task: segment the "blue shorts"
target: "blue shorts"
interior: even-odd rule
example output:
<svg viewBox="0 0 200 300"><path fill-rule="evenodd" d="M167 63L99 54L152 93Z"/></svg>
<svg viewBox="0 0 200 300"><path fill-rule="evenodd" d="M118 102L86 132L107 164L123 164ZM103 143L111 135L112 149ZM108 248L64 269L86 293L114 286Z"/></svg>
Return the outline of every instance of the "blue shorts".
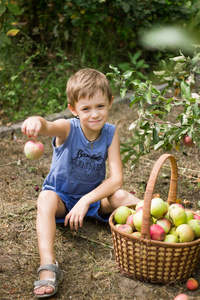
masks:
<svg viewBox="0 0 200 300"><path fill-rule="evenodd" d="M103 222L108 222L110 214L101 215L101 217L98 212L98 211L100 207L100 200L96 202L91 204L89 207L88 211L85 216L86 217L91 217ZM55 191L54 190L49 188L49 185L48 188L44 186L42 190L53 190L61 199L65 205L68 211L70 211L74 206L77 202L77 199L75 199L72 197L66 194L61 192ZM65 218L57 219L56 217L56 223L64 223Z"/></svg>

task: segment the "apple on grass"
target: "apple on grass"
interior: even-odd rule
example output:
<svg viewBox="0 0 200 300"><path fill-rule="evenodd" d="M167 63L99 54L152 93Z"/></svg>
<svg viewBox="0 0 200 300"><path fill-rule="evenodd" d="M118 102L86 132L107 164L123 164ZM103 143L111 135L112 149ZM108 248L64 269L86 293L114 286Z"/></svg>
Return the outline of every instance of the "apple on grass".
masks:
<svg viewBox="0 0 200 300"><path fill-rule="evenodd" d="M187 242L191 242L193 241L195 236L194 237L194 233L191 227L187 224L183 224L179 225L176 229L177 235L178 233L179 241L182 243Z"/></svg>
<svg viewBox="0 0 200 300"><path fill-rule="evenodd" d="M24 152L27 158L33 160L37 160L41 158L44 152L44 145L39 141L35 141L31 140L27 142L26 143L24 147Z"/></svg>
<svg viewBox="0 0 200 300"><path fill-rule="evenodd" d="M181 294L177 295L174 299L175 300L189 300L189 297L185 294Z"/></svg>
<svg viewBox="0 0 200 300"><path fill-rule="evenodd" d="M131 214L132 216L132 213L130 209L128 207L124 206L121 206L117 208L114 215L114 220L115 218L116 223L125 224L127 219Z"/></svg>
<svg viewBox="0 0 200 300"><path fill-rule="evenodd" d="M165 230L159 225L158 224L154 224L150 226L150 235L152 240L163 241L164 241L164 240L166 236Z"/></svg>
<svg viewBox="0 0 200 300"><path fill-rule="evenodd" d="M193 278L189 278L186 283L186 285L187 289L193 291L191 290L196 290L198 287L198 282Z"/></svg>
<svg viewBox="0 0 200 300"><path fill-rule="evenodd" d="M160 198L153 198L151 201L151 205L150 212L153 217L157 219L160 219L164 217L164 216L168 211L168 206L166 202L165 202Z"/></svg>
<svg viewBox="0 0 200 300"><path fill-rule="evenodd" d="M133 233L133 229L132 226L131 226L127 224L123 224L119 226L118 229L119 230L124 233L128 234L132 234Z"/></svg>

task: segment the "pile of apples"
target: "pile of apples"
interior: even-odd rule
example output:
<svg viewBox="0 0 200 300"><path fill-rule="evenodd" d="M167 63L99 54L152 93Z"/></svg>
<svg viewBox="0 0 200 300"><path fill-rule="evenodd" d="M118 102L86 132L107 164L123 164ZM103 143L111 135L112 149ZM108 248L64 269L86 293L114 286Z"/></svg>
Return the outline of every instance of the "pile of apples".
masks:
<svg viewBox="0 0 200 300"><path fill-rule="evenodd" d="M196 214L193 214L193 212L185 209L181 204L177 203L170 205L166 202L159 198L153 198L151 202L150 215L151 215L150 226L150 234L152 240L161 241L168 243L178 243L191 242L199 238L200 238L200 216ZM114 215L115 225L118 230L124 233L139 237L141 236L141 232L144 200L140 200L134 209L124 206L118 207Z"/></svg>

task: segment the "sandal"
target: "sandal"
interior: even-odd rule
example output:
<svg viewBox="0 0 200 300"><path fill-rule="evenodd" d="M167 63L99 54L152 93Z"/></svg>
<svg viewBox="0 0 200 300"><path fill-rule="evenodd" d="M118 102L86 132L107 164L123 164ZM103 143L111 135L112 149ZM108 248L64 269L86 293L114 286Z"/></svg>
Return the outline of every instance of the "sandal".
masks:
<svg viewBox="0 0 200 300"><path fill-rule="evenodd" d="M53 295L57 292L59 282L62 280L63 276L62 272L57 262L54 264L46 264L39 267L37 271L38 275L41 271L46 270L48 270L53 272L55 273L54 278L52 278L44 280L39 280L34 282L34 290L35 290L43 286L50 286L54 289L52 293L47 293L40 295L34 295L38 298L42 298L49 297Z"/></svg>

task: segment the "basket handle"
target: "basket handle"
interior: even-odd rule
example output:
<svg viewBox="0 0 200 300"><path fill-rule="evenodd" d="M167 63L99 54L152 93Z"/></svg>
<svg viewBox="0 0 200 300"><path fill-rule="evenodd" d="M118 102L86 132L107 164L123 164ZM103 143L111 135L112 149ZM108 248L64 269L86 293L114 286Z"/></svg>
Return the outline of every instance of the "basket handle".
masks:
<svg viewBox="0 0 200 300"><path fill-rule="evenodd" d="M177 184L178 172L176 160L174 156L170 154L163 154L156 162L151 172L147 185L144 197L143 216L142 220L141 237L145 238L150 240L150 212L151 202L153 195L155 184L160 170L165 161L168 159L170 160L171 168L171 177L169 190L167 203L171 204L176 202L177 196Z"/></svg>

